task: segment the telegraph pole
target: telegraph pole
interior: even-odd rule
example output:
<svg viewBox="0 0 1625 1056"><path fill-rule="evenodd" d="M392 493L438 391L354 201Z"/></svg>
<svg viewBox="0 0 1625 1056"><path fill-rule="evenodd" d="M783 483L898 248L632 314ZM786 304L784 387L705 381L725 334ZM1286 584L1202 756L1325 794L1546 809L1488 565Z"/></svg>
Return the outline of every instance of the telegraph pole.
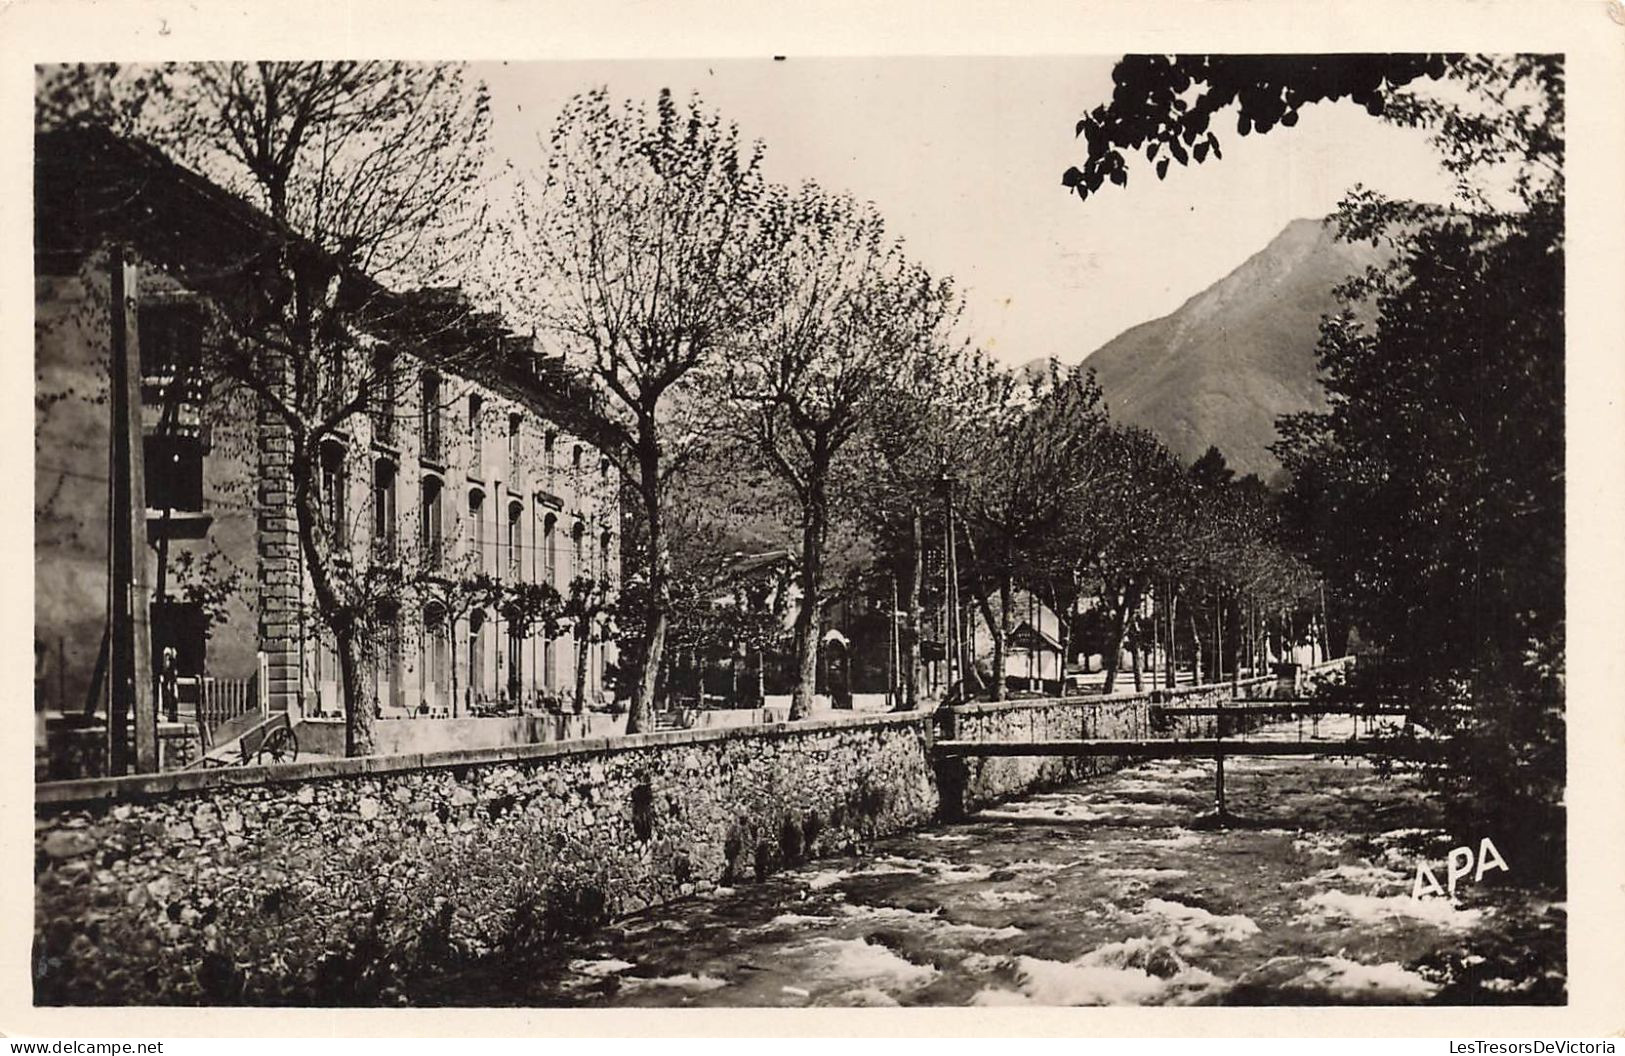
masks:
<svg viewBox="0 0 1625 1056"><path fill-rule="evenodd" d="M888 615L888 643L887 704L889 710L899 710L900 700L898 681L898 672L900 665L898 624L898 595L895 572L890 577L891 603Z"/></svg>
<svg viewBox="0 0 1625 1056"><path fill-rule="evenodd" d="M142 400L137 318L138 271L125 247L115 249L111 265L111 376L112 430L110 600L109 770L115 775L131 771L129 717L134 720L134 772L149 773L158 770L155 703L151 675L152 664L146 554L146 512L142 433Z"/></svg>
<svg viewBox="0 0 1625 1056"><path fill-rule="evenodd" d="M943 619L943 633L944 695L951 694L953 685L954 659L949 645L956 642L954 636L952 571L949 557L951 548L951 511L950 478L945 468L939 480L944 499L943 572L943 591L941 607ZM952 649L958 650L956 643Z"/></svg>
<svg viewBox="0 0 1625 1056"><path fill-rule="evenodd" d="M964 625L959 609L958 575L952 490L954 478L945 470L941 479L945 503L945 608L948 615L948 622L945 649L952 642L952 658L948 671L948 684L951 692L954 672L958 671L962 695L967 692L966 665L962 652Z"/></svg>

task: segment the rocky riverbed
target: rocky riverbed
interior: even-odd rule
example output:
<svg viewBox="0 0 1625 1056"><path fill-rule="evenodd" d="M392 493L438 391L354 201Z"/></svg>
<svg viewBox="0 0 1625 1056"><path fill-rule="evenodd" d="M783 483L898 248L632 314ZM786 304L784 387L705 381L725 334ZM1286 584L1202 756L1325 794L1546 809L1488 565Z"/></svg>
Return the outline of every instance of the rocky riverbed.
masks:
<svg viewBox="0 0 1625 1056"><path fill-rule="evenodd" d="M1228 806L1237 824L1212 826L1213 763L1205 760L1157 760L1064 790L1034 795L981 812L967 822L887 839L859 858L831 859L644 914L534 954L494 956L467 968L416 980L401 998L414 1004L561 1006L761 1006L1561 1003L1565 998L1565 908L1555 893L1517 883L1518 861L1459 886L1455 897L1412 897L1418 863L1430 863L1442 881L1448 851L1495 833L1448 833L1412 775L1383 776L1360 760L1283 757L1227 760Z"/></svg>

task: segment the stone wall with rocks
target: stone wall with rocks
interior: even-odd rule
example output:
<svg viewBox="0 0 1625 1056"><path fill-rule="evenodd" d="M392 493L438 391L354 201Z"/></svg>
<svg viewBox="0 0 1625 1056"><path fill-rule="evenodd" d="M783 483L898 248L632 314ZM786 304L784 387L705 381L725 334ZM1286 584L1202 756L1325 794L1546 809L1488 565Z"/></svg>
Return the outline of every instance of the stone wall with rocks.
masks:
<svg viewBox="0 0 1625 1056"><path fill-rule="evenodd" d="M35 1000L43 1004L137 1003L388 1004L402 974L421 966L534 945L655 904L759 878L811 856L849 851L878 836L929 822L939 807L930 761L931 718L915 715L854 717L799 724L658 733L622 738L389 758L378 757L40 784L36 789Z"/></svg>

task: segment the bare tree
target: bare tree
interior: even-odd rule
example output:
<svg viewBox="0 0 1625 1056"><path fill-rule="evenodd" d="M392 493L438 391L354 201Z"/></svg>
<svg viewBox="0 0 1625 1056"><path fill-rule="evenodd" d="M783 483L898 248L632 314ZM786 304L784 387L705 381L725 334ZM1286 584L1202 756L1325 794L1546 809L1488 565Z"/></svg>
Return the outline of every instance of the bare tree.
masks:
<svg viewBox="0 0 1625 1056"><path fill-rule="evenodd" d="M775 188L763 207L763 232L770 249L754 290L759 305L751 327L727 359L727 392L735 412L730 423L765 467L792 493L799 508L801 537L800 602L793 635L797 676L790 709L791 720L807 716L815 691L826 546L839 474L860 431L871 421L881 402L954 321L956 303L951 286L907 261L900 242L888 237L876 208L807 183L794 193Z"/></svg>
<svg viewBox="0 0 1625 1056"><path fill-rule="evenodd" d="M456 277L481 219L474 192L482 181L489 105L483 85L469 84L458 66L383 62L231 62L65 71L60 90L42 92L41 120L88 121L146 141L254 206L255 242L228 249L207 281L232 293L225 316L234 333L209 364L229 382L252 393L285 461L262 466L262 475L288 479L301 564L313 591L317 618L333 638L340 666L347 720L346 752L366 755L372 748L372 708L363 704L360 671L365 606L351 588L369 578L348 571L349 554L324 508L323 459L366 416L385 419L395 411L391 396L416 379L420 361L369 344L369 337L386 335L395 352L445 356L444 328L466 320L467 311L421 313L397 291L408 285L444 285Z"/></svg>
<svg viewBox="0 0 1625 1056"><path fill-rule="evenodd" d="M1068 516L1099 482L1104 472L1098 441L1107 419L1102 394L1092 372L1062 372L1052 364L1049 374L1033 378L1024 386L1012 377L995 394L992 411L981 420L966 481L964 505L971 591L992 638L993 698L1003 700L1006 694L1004 663L1012 619L1013 591L1018 584L1038 582L1054 557L1048 552L1057 534L1069 530Z"/></svg>
<svg viewBox="0 0 1625 1056"><path fill-rule="evenodd" d="M944 333L935 348L924 350L887 391L879 393L870 422L861 435L853 508L855 515L894 564L903 621L900 645L902 695L899 705L904 711L918 706L923 692L922 642L925 596L925 555L928 537L940 538L946 514L944 484L965 474L972 445L968 440L998 369L984 354Z"/></svg>
<svg viewBox="0 0 1625 1056"><path fill-rule="evenodd" d="M649 727L670 618L671 564L663 517L668 484L703 436L704 403L693 398L693 384L740 328L752 304L747 293L760 262L755 232L763 182L759 172L762 147L741 144L737 132L694 98L681 107L663 90L653 114L635 103L613 106L603 89L576 96L566 106L548 140L549 161L535 188L535 203L522 197L517 216L528 310L605 397L604 450L637 490L645 523L642 575L647 579L644 647L629 714L629 733Z"/></svg>

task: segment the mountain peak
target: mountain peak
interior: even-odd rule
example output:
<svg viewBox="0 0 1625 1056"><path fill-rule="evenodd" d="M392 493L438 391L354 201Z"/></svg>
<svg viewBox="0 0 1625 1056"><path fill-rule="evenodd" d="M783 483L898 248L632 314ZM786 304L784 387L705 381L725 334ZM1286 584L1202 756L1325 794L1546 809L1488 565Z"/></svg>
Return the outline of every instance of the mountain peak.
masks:
<svg viewBox="0 0 1625 1056"><path fill-rule="evenodd" d="M1325 396L1317 377L1315 349L1321 317L1338 309L1332 289L1351 274L1380 259L1376 250L1337 241L1334 228L1323 219L1301 218L1289 222L1270 242L1223 278L1193 296L1169 315L1132 327L1084 359L1081 368L1094 368L1114 418L1151 429L1188 462L1216 444L1239 473L1255 472L1267 478L1280 469L1267 447L1275 440L1274 421L1279 415L1325 407Z"/></svg>

